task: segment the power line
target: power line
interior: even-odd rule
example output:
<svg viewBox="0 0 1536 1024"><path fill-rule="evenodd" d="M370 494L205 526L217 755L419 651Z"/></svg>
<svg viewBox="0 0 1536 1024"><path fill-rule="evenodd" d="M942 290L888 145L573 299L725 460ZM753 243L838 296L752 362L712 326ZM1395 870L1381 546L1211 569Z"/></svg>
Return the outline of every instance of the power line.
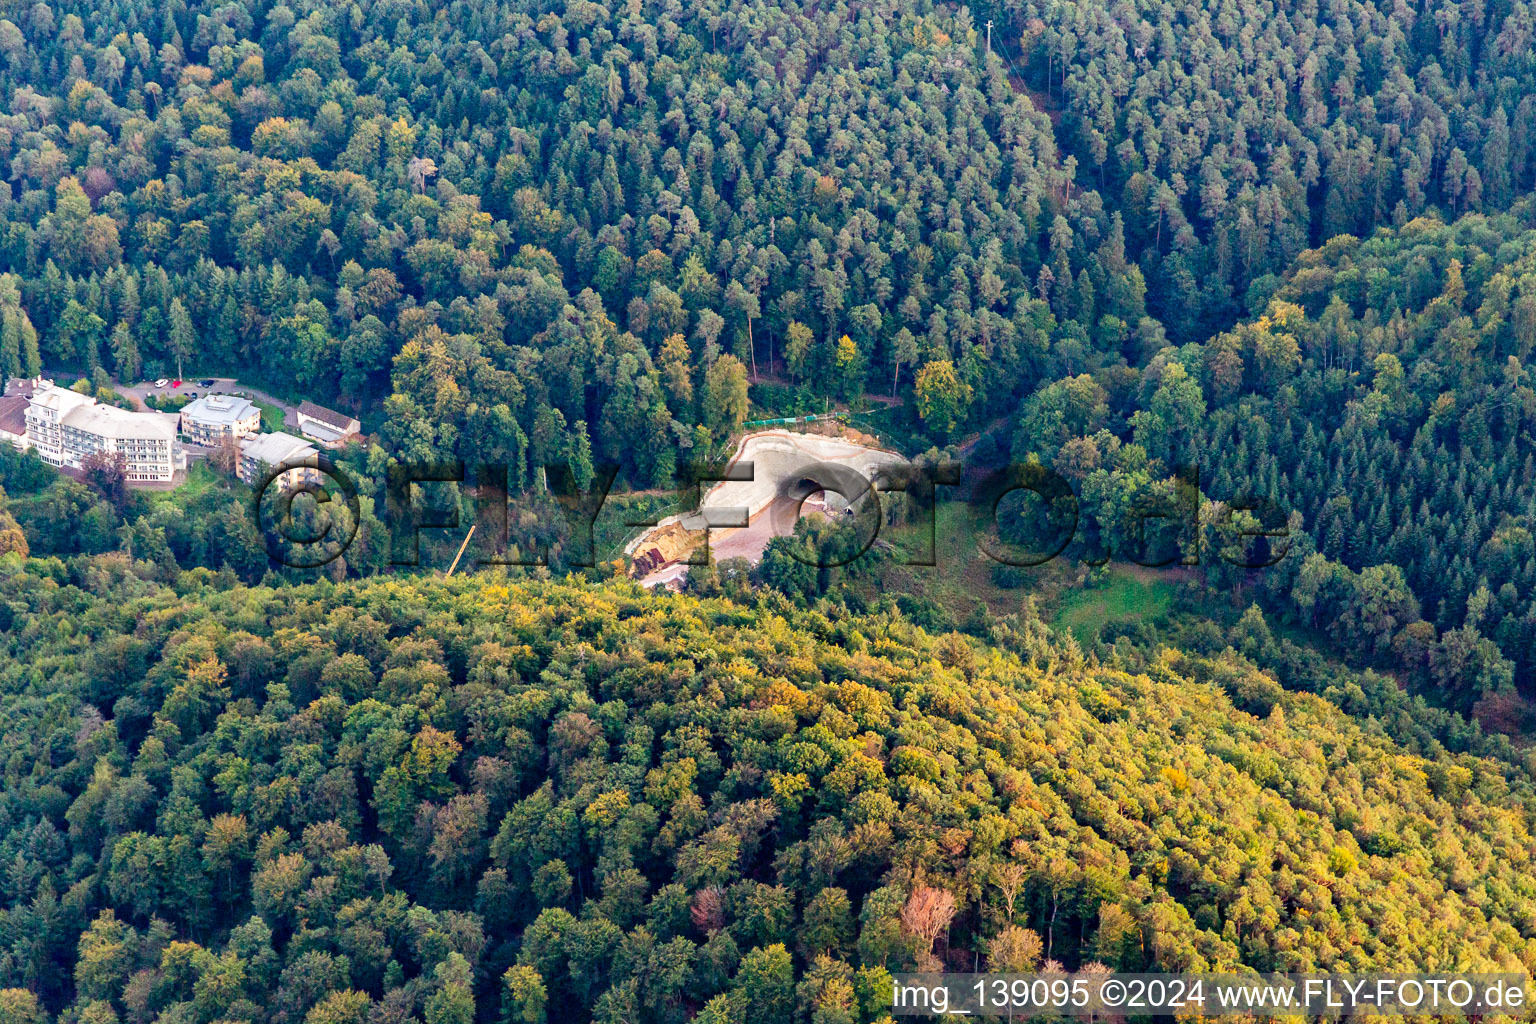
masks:
<svg viewBox="0 0 1536 1024"><path fill-rule="evenodd" d="M1017 67L999 39L998 49L1010 68L1022 84L1024 77ZM989 32L989 53L990 51L990 30Z"/></svg>

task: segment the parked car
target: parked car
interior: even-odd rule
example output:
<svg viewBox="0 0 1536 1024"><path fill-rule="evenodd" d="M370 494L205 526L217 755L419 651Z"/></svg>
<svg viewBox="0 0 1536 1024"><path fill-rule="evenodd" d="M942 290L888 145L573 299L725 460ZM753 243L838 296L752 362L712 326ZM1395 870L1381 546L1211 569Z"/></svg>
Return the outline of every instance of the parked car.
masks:
<svg viewBox="0 0 1536 1024"><path fill-rule="evenodd" d="M163 378L155 380L154 387L158 389L162 389L166 387L169 382L168 379Z"/></svg>
<svg viewBox="0 0 1536 1024"><path fill-rule="evenodd" d="M214 386L216 382L215 379L207 378L208 379L203 379L199 382L202 387L210 387Z"/></svg>

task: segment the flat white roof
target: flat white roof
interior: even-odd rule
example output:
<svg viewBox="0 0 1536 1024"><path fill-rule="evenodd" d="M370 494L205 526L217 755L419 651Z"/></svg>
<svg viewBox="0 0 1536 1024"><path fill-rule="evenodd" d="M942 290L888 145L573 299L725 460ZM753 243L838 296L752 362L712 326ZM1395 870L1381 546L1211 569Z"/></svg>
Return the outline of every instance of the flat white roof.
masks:
<svg viewBox="0 0 1536 1024"><path fill-rule="evenodd" d="M317 453L313 445L308 442L285 433L278 432L260 434L244 439L241 443L241 456L272 466L281 465L291 459Z"/></svg>
<svg viewBox="0 0 1536 1024"><path fill-rule="evenodd" d="M192 401L181 410L181 415L198 422L216 425L232 425L259 413L254 404L247 399L232 395L218 394L211 394Z"/></svg>

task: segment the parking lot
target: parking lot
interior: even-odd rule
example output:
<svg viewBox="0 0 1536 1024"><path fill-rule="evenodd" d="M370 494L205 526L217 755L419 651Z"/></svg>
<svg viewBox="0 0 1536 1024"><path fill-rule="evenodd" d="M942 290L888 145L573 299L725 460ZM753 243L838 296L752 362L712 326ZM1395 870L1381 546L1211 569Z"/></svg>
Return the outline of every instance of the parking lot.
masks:
<svg viewBox="0 0 1536 1024"><path fill-rule="evenodd" d="M237 395L275 406L283 411L285 429L298 430L296 406L252 386L243 384L234 378L218 377L182 380L178 387L168 378L164 387L157 387L153 380L113 386L118 392L131 398L143 408L148 408L145 399L152 395L164 398L174 396L194 398L213 393Z"/></svg>

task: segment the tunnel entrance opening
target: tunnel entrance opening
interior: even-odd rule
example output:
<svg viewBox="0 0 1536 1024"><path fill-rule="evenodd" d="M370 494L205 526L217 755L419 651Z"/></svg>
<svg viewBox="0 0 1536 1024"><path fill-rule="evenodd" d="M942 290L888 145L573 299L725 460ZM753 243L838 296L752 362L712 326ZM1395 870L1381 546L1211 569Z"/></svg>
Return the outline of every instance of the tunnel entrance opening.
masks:
<svg viewBox="0 0 1536 1024"><path fill-rule="evenodd" d="M786 496L796 501L805 500L812 497L819 497L824 500L825 488L824 484L806 475L794 481L786 490Z"/></svg>

